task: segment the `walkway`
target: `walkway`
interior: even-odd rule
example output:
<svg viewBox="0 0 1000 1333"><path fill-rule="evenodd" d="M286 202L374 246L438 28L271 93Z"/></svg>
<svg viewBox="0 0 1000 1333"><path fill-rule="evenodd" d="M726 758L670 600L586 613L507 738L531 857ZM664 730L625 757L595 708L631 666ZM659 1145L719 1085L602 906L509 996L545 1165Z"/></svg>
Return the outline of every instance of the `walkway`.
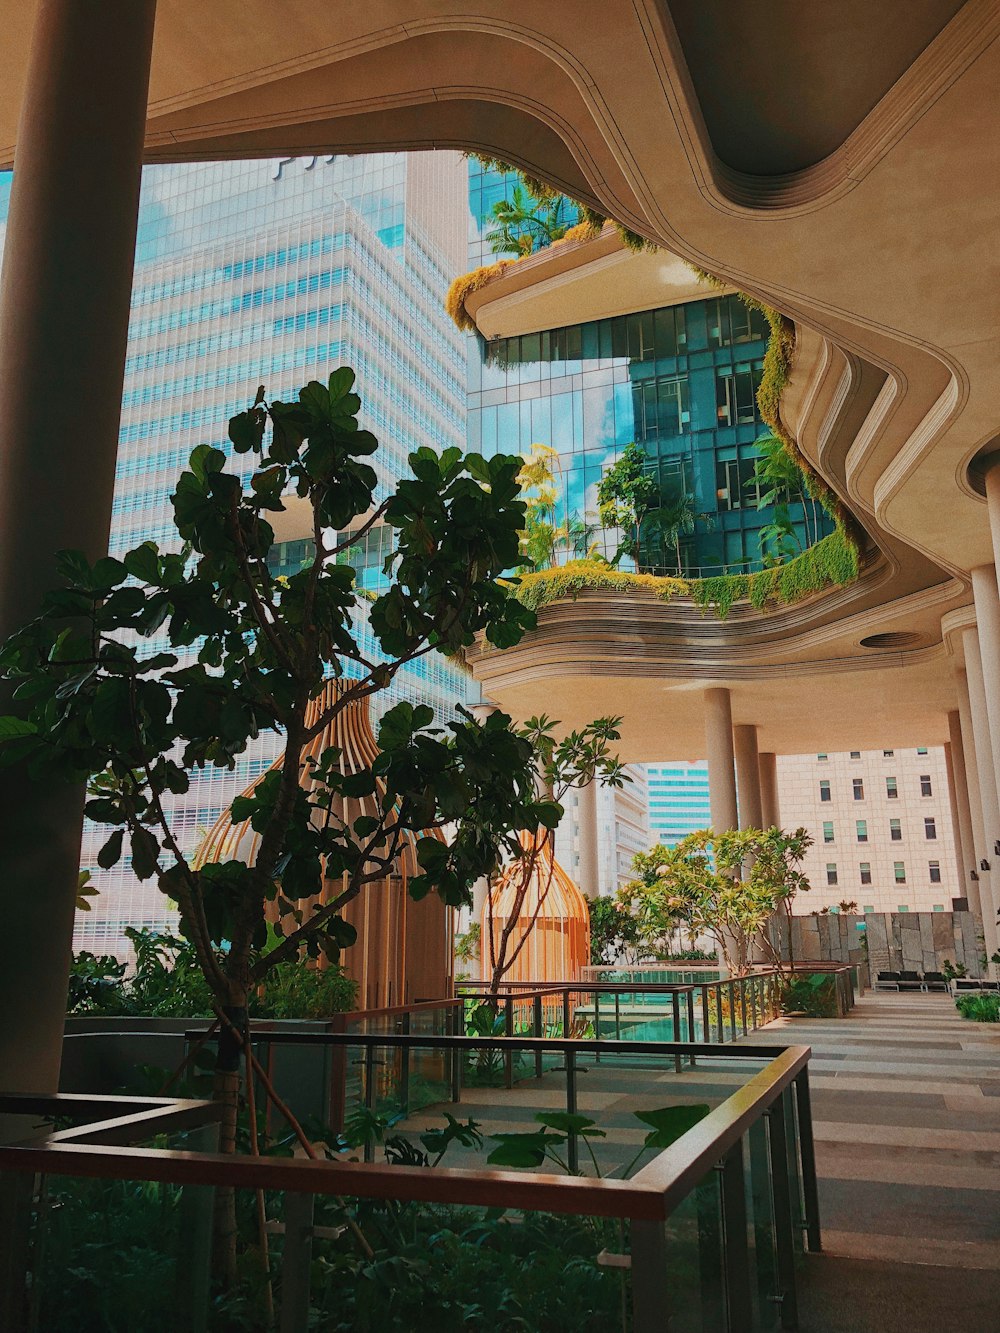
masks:
<svg viewBox="0 0 1000 1333"><path fill-rule="evenodd" d="M949 996L884 993L866 995L848 1020L783 1019L754 1035L755 1042L808 1044L814 1049L810 1069L825 1255L809 1260L801 1310L801 1333L933 1333L950 1326L982 1333L1000 1333L1000 1027L961 1020Z"/></svg>

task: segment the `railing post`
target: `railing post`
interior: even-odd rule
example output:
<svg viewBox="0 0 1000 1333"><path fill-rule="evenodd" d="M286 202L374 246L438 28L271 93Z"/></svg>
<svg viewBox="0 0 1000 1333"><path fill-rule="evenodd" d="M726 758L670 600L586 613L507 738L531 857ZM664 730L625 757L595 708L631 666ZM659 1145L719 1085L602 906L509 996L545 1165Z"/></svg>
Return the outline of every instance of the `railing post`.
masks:
<svg viewBox="0 0 1000 1333"><path fill-rule="evenodd" d="M408 1045L403 1045L400 1049L400 1099L401 1109L404 1115L409 1115L410 1054L410 1049ZM410 1013L406 1012L401 1017L401 1025L402 1035L409 1036L411 1030Z"/></svg>
<svg viewBox="0 0 1000 1333"><path fill-rule="evenodd" d="M695 1018L694 995L693 990L687 990L686 995L687 1021L688 1042L695 1043ZM689 1064L692 1068L696 1067L696 1056L692 1052L689 1057Z"/></svg>
<svg viewBox="0 0 1000 1333"><path fill-rule="evenodd" d="M615 1006L615 1037L616 1041L621 1041L621 1022L620 999L620 993L616 990L614 994Z"/></svg>
<svg viewBox="0 0 1000 1333"><path fill-rule="evenodd" d="M544 1035L542 996L540 992L533 997L533 1034L536 1039L541 1039ZM543 1074L543 1053L541 1049L537 1049L535 1053L535 1070L536 1078L541 1078Z"/></svg>
<svg viewBox="0 0 1000 1333"><path fill-rule="evenodd" d="M285 1227L282 1269L280 1333L298 1333L309 1326L310 1288L313 1242L314 1196L306 1193L285 1192Z"/></svg>
<svg viewBox="0 0 1000 1333"><path fill-rule="evenodd" d="M178 1313L177 1326L198 1333L204 1333L208 1327L211 1284L212 1241L215 1200L215 1188L211 1186L183 1185L179 1210L179 1239L180 1249L176 1271L177 1277L174 1296ZM194 1152L209 1153L219 1152L220 1124L212 1123L189 1132L187 1149Z"/></svg>
<svg viewBox="0 0 1000 1333"><path fill-rule="evenodd" d="M595 989L593 993L594 999L595 1023L594 1022L595 1032L595 1040L599 1042L600 1038L600 1021L599 998L599 992ZM601 1058L599 1050L595 1054L595 1063L599 1063Z"/></svg>
<svg viewBox="0 0 1000 1333"><path fill-rule="evenodd" d="M703 1041L707 1044L711 1044L711 1028L708 992L707 986L703 984L700 991L701 1002L703 1033Z"/></svg>
<svg viewBox="0 0 1000 1333"><path fill-rule="evenodd" d="M734 979L729 979L728 984L729 998L731 1039L735 1042L737 1038L736 1021L735 986Z"/></svg>
<svg viewBox="0 0 1000 1333"><path fill-rule="evenodd" d="M781 1327L791 1331L798 1327L797 1297L795 1279L795 1245L793 1231L795 1224L793 1213L788 1164L785 1117L783 1098L779 1096L766 1112L775 1235L775 1250L781 1302Z"/></svg>
<svg viewBox="0 0 1000 1333"><path fill-rule="evenodd" d="M740 1139L727 1152L720 1167L722 1178L723 1251L728 1318L727 1333L751 1333L753 1325L752 1315L743 1152L743 1143Z"/></svg>
<svg viewBox="0 0 1000 1333"><path fill-rule="evenodd" d="M576 1052L567 1048L565 1065L566 1079L566 1094L567 1112L571 1117L577 1114ZM570 1172L577 1173L579 1166L578 1137L576 1131L569 1129L567 1145L567 1160Z"/></svg>
<svg viewBox="0 0 1000 1333"><path fill-rule="evenodd" d="M630 1224L631 1244L631 1274L633 1321L633 1333L665 1333L668 1326L671 1292L668 1270L666 1237L663 1220L632 1219Z"/></svg>
<svg viewBox="0 0 1000 1333"><path fill-rule="evenodd" d="M740 978L740 1002L742 1033L745 1037L748 1032L747 1017L746 976Z"/></svg>
<svg viewBox="0 0 1000 1333"><path fill-rule="evenodd" d="M563 1039L570 1039L571 1016L570 992L568 988L563 990Z"/></svg>
<svg viewBox="0 0 1000 1333"><path fill-rule="evenodd" d="M679 995L676 990L671 992L672 1010L672 1038L675 1043L680 1040L680 1014ZM679 1052L674 1056L675 1066L675 1072L679 1074L682 1069L682 1058Z"/></svg>
<svg viewBox="0 0 1000 1333"><path fill-rule="evenodd" d="M364 1075L365 1085L364 1092L366 1109L374 1114L377 1102L374 1073L375 1061L375 1048L370 1039L365 1047L364 1062ZM374 1161L374 1148L373 1137L370 1133L365 1138L363 1160L368 1163Z"/></svg>
<svg viewBox="0 0 1000 1333"><path fill-rule="evenodd" d="M722 993L723 989L721 981L716 983L715 987L716 1007L718 1031L718 1038L719 1044L725 1044L725 1029L724 1016L723 997Z"/></svg>
<svg viewBox="0 0 1000 1333"><path fill-rule="evenodd" d="M31 1172L13 1171L1 1171L0 1176L0 1328L15 1333L25 1333L29 1326L27 1269L29 1260L32 1201L35 1177Z"/></svg>
<svg viewBox="0 0 1000 1333"><path fill-rule="evenodd" d="M461 1047L455 1047L452 1052L451 1073L451 1099L454 1104L460 1103L462 1087L462 1073L464 1054ZM454 1036L464 1036L464 1009L465 1001L463 999L453 1007L452 1027Z"/></svg>
<svg viewBox="0 0 1000 1333"><path fill-rule="evenodd" d="M512 1037L514 1028L513 1013L513 995L508 993L505 1002L504 1033L506 1037ZM508 1048L504 1053L504 1073L505 1089L510 1090L513 1086L513 1052Z"/></svg>
<svg viewBox="0 0 1000 1333"><path fill-rule="evenodd" d="M804 1067L794 1081L795 1088L800 1162L801 1166L803 1198L805 1213L807 1245L810 1252L819 1253L822 1249L820 1226L818 1193L808 1072Z"/></svg>

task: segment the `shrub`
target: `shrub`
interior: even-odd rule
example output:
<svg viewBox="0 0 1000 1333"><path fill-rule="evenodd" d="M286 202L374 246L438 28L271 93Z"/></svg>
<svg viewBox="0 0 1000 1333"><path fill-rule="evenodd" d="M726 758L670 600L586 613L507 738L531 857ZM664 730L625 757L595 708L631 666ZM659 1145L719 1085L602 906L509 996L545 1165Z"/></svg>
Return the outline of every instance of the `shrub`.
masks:
<svg viewBox="0 0 1000 1333"><path fill-rule="evenodd" d="M960 995L955 999L956 1007L963 1018L978 1022L987 1022L991 1023L1000 1022L1000 994L974 994L970 993Z"/></svg>

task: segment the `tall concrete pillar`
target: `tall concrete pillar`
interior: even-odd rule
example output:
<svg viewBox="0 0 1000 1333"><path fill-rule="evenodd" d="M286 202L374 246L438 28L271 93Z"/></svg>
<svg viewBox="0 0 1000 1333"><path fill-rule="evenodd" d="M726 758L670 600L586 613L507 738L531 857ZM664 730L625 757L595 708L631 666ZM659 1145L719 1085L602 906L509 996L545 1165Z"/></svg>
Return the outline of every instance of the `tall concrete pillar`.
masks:
<svg viewBox="0 0 1000 1333"><path fill-rule="evenodd" d="M979 655L983 676L994 772L1000 777L1000 598L995 567L991 564L977 567L971 573L980 651Z"/></svg>
<svg viewBox="0 0 1000 1333"><path fill-rule="evenodd" d="M154 18L156 0L41 0L37 8L19 129L0 290L0 642L37 613L42 596L54 583L54 552L79 547L93 560L106 553L109 536ZM54 783L36 783L18 766L0 772L0 881L16 911L18 943L0 966L0 1091L51 1091L57 1087L82 825L83 790ZM10 708L9 696L0 698L0 713Z"/></svg>
<svg viewBox="0 0 1000 1333"><path fill-rule="evenodd" d="M706 751L709 779L710 808L713 830L718 833L739 828L734 763L734 747L730 692L727 688L713 687L706 690L704 695L706 738Z"/></svg>
<svg viewBox="0 0 1000 1333"><path fill-rule="evenodd" d="M597 783L593 781L579 790L577 799L579 864L578 879L579 887L585 896L592 899L599 896L600 886L598 839Z"/></svg>
<svg viewBox="0 0 1000 1333"><path fill-rule="evenodd" d="M733 736L738 798L738 809L741 828L761 828L763 821L758 747L756 726L752 724L738 724L733 729Z"/></svg>
<svg viewBox="0 0 1000 1333"><path fill-rule="evenodd" d="M988 877L984 894L983 872L979 870L980 857L985 854L986 838L979 784L979 779L967 676L965 670L957 670L956 683L962 752L968 797L969 818L972 832L971 861L977 877L974 881L970 874L967 878L970 905L982 929L983 901L989 902Z"/></svg>
<svg viewBox="0 0 1000 1333"><path fill-rule="evenodd" d="M970 897L969 891L971 870L976 869L975 850L965 766L965 760L959 711L955 709L948 712L949 740L945 748L957 859L960 871L959 878L960 896Z"/></svg>
<svg viewBox="0 0 1000 1333"><path fill-rule="evenodd" d="M776 763L777 756L772 752L760 752L758 756L762 820L764 828L781 827L781 822Z"/></svg>
<svg viewBox="0 0 1000 1333"><path fill-rule="evenodd" d="M987 873L980 872L980 892L986 953L989 958L1000 946L997 933L998 883L1000 879L1000 860L994 852L995 843L1000 837L1000 807L989 725L986 692L980 654L978 629L970 628L962 633L971 712L971 724L974 741L979 782L985 844L980 854L991 868Z"/></svg>

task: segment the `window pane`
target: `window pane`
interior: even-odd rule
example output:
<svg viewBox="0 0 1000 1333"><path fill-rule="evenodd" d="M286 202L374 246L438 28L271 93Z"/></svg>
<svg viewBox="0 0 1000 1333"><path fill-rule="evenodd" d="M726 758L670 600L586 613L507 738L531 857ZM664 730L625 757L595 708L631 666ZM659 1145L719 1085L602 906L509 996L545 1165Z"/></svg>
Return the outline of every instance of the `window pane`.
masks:
<svg viewBox="0 0 1000 1333"><path fill-rule="evenodd" d="M872 880L870 863L860 863L860 882L864 885L871 884Z"/></svg>
<svg viewBox="0 0 1000 1333"><path fill-rule="evenodd" d="M834 827L832 821L826 821L823 825L823 830L824 842L831 843L834 841Z"/></svg>
<svg viewBox="0 0 1000 1333"><path fill-rule="evenodd" d="M898 796L897 778L893 776L886 778L886 785L887 797L890 799L896 799Z"/></svg>
<svg viewBox="0 0 1000 1333"><path fill-rule="evenodd" d="M864 800L864 794L863 779L859 778L855 778L853 781L853 795L855 800Z"/></svg>
<svg viewBox="0 0 1000 1333"><path fill-rule="evenodd" d="M927 817L924 819L925 829L925 838L929 840L936 840L936 823L934 817Z"/></svg>
<svg viewBox="0 0 1000 1333"><path fill-rule="evenodd" d="M857 842L867 842L868 838L867 823L865 820L858 820L856 823Z"/></svg>
<svg viewBox="0 0 1000 1333"><path fill-rule="evenodd" d="M903 862L894 862L894 877L896 883L905 883L906 881L905 866Z"/></svg>
<svg viewBox="0 0 1000 1333"><path fill-rule="evenodd" d="M921 775L920 780L920 784L921 796L927 797L932 795L932 787L930 775Z"/></svg>

